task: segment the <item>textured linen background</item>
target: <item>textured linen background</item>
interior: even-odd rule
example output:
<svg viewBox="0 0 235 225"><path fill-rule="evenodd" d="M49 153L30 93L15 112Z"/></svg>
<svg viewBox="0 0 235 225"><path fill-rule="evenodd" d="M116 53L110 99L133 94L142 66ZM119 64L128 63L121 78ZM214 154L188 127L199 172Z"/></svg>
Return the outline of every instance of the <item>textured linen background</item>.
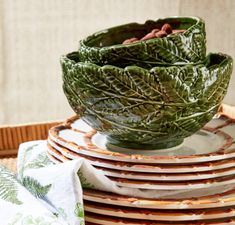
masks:
<svg viewBox="0 0 235 225"><path fill-rule="evenodd" d="M63 119L73 114L63 94L62 87L61 73L59 59L61 55L77 49L79 40L96 31L112 26L133 21L142 22L146 20L175 15L194 15L202 17L206 22L208 51L223 52L232 55L235 60L235 0L39 0L0 0L0 120L0 124L9 124L27 122ZM235 100L233 97L235 93L234 87L235 75L234 74L225 102L235 105Z"/></svg>

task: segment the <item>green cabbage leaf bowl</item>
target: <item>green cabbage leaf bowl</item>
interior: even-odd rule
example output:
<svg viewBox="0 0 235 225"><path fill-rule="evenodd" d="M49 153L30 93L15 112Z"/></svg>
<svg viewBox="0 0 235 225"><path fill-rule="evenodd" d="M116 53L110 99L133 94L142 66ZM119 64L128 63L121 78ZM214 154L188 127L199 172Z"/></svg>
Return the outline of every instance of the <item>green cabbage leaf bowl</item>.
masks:
<svg viewBox="0 0 235 225"><path fill-rule="evenodd" d="M136 65L141 67L150 68L161 65L167 65L174 64L178 65L191 64L198 64L204 62L206 57L206 38L204 21L196 17L169 17L171 18L160 19L156 21L148 20L144 24L132 23L110 28L96 33L80 41L80 50L79 48L80 61L93 63L99 65L116 65L120 67L124 67L130 65ZM120 44L126 39L134 37L141 38L155 28L161 28L165 23L169 23L174 29L182 29L187 30L182 33L172 34L162 38L156 38L144 41L140 41L132 44Z"/></svg>
<svg viewBox="0 0 235 225"><path fill-rule="evenodd" d="M93 128L106 135L108 140L112 145L137 149L156 149L172 147L181 143L183 139L191 135L203 127L214 116L226 93L232 71L232 57L222 54L209 54L204 64L179 66L159 67L154 67L149 70L136 66L129 66L122 68L110 65L101 66L90 63L85 63L80 61L78 52L74 52L62 57L61 62L63 74L63 88L69 102L74 111Z"/></svg>

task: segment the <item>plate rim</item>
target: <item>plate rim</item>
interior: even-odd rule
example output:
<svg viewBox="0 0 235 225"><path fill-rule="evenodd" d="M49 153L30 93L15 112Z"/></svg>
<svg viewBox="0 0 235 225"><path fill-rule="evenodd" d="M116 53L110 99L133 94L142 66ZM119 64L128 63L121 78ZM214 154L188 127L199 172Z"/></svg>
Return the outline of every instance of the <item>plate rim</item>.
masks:
<svg viewBox="0 0 235 225"><path fill-rule="evenodd" d="M128 162L144 163L156 163L156 162L164 164L171 163L173 164L199 162L215 161L235 157L235 148L227 153L224 151L228 148L233 144L233 139L230 135L219 129L220 129L234 122L233 120L227 119L223 124L218 126L218 128L205 127L202 129L225 137L226 143L215 152L205 154L201 154L188 156L145 156L140 154L136 154L128 155L123 153L113 152L108 150L102 149L96 146L90 142L91 137L97 132L93 128L90 132L85 132L78 129L72 128L71 124L77 120L81 120L85 123L87 123L77 116L73 116L75 117L70 118L64 123L60 125L53 127L49 130L49 137L53 140L59 142L59 144L75 152L86 155L92 156L98 158L108 159L112 160ZM59 136L59 132L66 129L69 129L75 132L79 132L84 135L84 140L88 146L79 146L79 145L73 142L68 141Z"/></svg>

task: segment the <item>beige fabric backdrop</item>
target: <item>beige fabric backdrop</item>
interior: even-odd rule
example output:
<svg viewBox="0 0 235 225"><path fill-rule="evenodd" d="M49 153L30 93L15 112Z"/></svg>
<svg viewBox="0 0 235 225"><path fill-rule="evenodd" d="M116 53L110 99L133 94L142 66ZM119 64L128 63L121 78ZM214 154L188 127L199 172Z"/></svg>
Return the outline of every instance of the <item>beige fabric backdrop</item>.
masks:
<svg viewBox="0 0 235 225"><path fill-rule="evenodd" d="M107 27L133 21L142 22L148 19L154 19L174 15L195 15L204 18L206 22L208 45L208 51L218 52L219 51L230 54L235 58L235 0L39 0L0 0L0 120L0 124L8 124L28 122L61 119L65 118L73 114L63 94L61 86L61 72L59 63L59 59L62 54L78 49L78 40L83 38L91 33ZM235 105L234 92L234 86L235 77L234 75L225 102Z"/></svg>

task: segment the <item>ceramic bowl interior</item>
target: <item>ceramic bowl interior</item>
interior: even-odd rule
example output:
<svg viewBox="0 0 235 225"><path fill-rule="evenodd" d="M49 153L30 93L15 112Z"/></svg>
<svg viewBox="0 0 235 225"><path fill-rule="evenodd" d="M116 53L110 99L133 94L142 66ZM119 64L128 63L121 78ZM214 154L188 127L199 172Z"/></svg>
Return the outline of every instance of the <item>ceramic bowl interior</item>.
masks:
<svg viewBox="0 0 235 225"><path fill-rule="evenodd" d="M156 28L161 29L161 28L165 23L169 23L172 27L173 29L177 29L182 30L182 29L189 30L200 22L200 19L195 17L171 17L173 18L160 19L156 21L150 20L147 21L143 24L135 23L131 23L111 28L98 32L86 38L85 40L81 41L82 43L83 44L89 47L98 47L96 48L110 47L114 45L119 45L123 46L121 43L125 40L133 37L137 37L139 39L144 36L148 33L151 32L152 29Z"/></svg>
<svg viewBox="0 0 235 225"><path fill-rule="evenodd" d="M148 20L144 24L132 23L110 28L96 33L79 42L80 46L79 52L81 61L94 63L100 65L111 65L122 66L135 65L147 68L150 68L157 65L169 65L174 64L178 65L191 64L197 64L204 61L206 56L205 24L200 18L192 17L171 17L173 18L160 19L156 21ZM153 29L158 28L160 29L165 23L169 23L174 29L185 30L184 32L171 34L165 37L159 38L155 38L130 44L122 44L123 41L130 38L135 37L139 39L147 34Z"/></svg>

